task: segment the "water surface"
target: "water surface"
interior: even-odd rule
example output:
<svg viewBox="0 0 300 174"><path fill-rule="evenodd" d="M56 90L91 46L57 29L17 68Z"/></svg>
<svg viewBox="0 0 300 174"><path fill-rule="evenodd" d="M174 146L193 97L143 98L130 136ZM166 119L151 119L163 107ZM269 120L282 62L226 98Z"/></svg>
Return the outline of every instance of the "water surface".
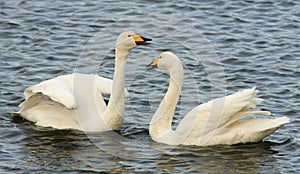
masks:
<svg viewBox="0 0 300 174"><path fill-rule="evenodd" d="M297 173L300 169L299 119L300 103L300 66L299 62L300 52L300 4L297 0L285 1L224 1L202 2L185 0L180 3L147 1L126 2L110 1L91 2L87 1L12 1L0 1L0 122L1 126L0 153L1 157L0 166L1 173L56 173L137 172L156 172L238 173ZM131 140L122 142L123 152L134 152L130 158L122 158L116 154L109 153L104 149L114 147L108 133L93 135L104 138L100 147L94 144L83 132L67 130L56 130L38 127L32 123L12 116L12 112L18 111L18 104L24 100L23 92L26 87L57 76L74 72L80 72L97 74L112 78L114 62L113 50L115 39L123 30L132 30L154 40L152 45L137 48L133 50L128 61L126 76L126 86L130 93L126 103L126 113L123 127L117 134ZM150 138L148 132L148 124L166 90L169 76L157 70L147 71L144 67L163 50L171 50L181 58L186 71L183 92L174 117L174 128L186 112L197 105L213 98L255 86L260 90L258 96L266 100L257 107L272 111L272 117L289 116L293 121L259 143L242 145L201 147L189 146L172 147L155 143Z"/></svg>

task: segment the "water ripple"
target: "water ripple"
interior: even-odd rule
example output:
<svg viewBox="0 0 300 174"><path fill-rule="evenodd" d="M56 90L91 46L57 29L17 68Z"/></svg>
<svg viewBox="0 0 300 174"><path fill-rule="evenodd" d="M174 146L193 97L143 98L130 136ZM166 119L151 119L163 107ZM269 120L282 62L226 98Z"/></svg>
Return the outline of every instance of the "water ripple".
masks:
<svg viewBox="0 0 300 174"><path fill-rule="evenodd" d="M147 171L153 173L181 173L185 172L210 173L296 173L299 168L299 160L300 139L299 134L300 92L299 86L300 68L299 59L300 22L299 2L295 0L285 1L217 1L198 2L186 0L181 4L170 1L143 1L139 2L97 1L90 2L84 1L60 2L14 0L0 2L0 70L0 121L1 125L0 154L0 173L78 173L82 172L93 173L105 172L110 173L143 173ZM10 114L18 110L18 104L24 100L23 92L26 87L56 76L73 72L75 68L89 71L112 79L114 63L113 45L108 45L111 38L127 28L133 29L140 34L152 37L155 43L148 47L138 48L130 55L127 68L126 86L131 94L126 102L126 115L122 130L117 133L133 141L124 142L126 152L134 152L139 149L137 158L125 159L117 157L98 148L82 132L54 130L50 128L41 128L19 117L15 117ZM293 121L259 143L230 146L199 147L189 146L170 147L152 142L148 132L149 121L167 89L168 75L157 71L148 71L144 68L160 51L171 50L180 56L186 71L182 99L177 106L173 123L175 127L185 113L197 105L211 99L213 90L208 75L220 72L218 68L207 70L203 62L211 66L224 68L228 94L244 88L255 86L260 90L258 95L266 100L258 107L272 111L271 117L289 116ZM183 40L199 46L199 54L195 56L191 50L178 41ZM202 32L206 38L192 32L174 34L172 38L166 38L179 29ZM211 45L218 54L221 63L216 63L215 57L210 54L212 50L207 51L207 45ZM102 38L103 47L89 42L92 38ZM104 147L115 147L108 142L101 142ZM86 46L90 46L90 52L82 54ZM101 36L96 35L108 28L112 28ZM105 49L109 46L110 50Z"/></svg>

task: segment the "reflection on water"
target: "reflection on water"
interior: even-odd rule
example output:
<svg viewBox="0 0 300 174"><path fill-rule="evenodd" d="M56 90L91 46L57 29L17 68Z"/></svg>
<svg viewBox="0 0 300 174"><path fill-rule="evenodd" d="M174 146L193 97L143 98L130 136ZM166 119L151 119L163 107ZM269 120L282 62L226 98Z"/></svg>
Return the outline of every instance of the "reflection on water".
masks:
<svg viewBox="0 0 300 174"><path fill-rule="evenodd" d="M107 2L74 1L70 2L22 1L0 1L0 70L0 122L1 126L0 151L0 173L44 173L63 172L68 173L129 172L142 173L146 171L153 173L161 172L233 173L294 173L300 168L299 149L299 79L300 75L299 52L299 24L300 18L298 1L270 1L258 2L246 1L240 2L222 1L202 2L185 0L181 5L173 2L123 2L115 1ZM175 127L185 114L194 107L215 97L234 92L241 89L256 86L260 90L259 97L267 99L258 107L269 110L273 113L272 117L287 116L293 119L292 123L285 126L260 143L229 146L218 146L206 147L184 146L173 147L153 142L148 133L148 125L167 88L169 76L159 71L146 71L145 66L162 51L174 51L184 63L185 77L183 91L175 113L174 122ZM125 119L121 132L109 132L87 135L82 132L38 127L32 123L10 114L18 110L18 104L24 99L23 92L26 87L56 76L76 72L96 73L112 79L114 63L114 39L122 30L132 30L139 34L153 39L154 44L137 48L129 56L126 74L126 86L131 95L127 98Z"/></svg>

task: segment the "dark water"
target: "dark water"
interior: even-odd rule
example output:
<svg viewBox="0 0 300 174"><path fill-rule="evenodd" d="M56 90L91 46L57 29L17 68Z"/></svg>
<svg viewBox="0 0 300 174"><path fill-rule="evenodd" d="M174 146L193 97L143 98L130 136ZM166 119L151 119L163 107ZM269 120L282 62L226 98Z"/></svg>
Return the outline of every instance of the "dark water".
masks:
<svg viewBox="0 0 300 174"><path fill-rule="evenodd" d="M300 65L299 61L300 53L300 4L297 0L283 1L217 1L211 2L185 1L178 3L159 1L146 1L128 2L106 1L93 2L87 1L13 1L0 1L0 115L0 156L0 173L51 173L60 172L71 173L124 172L128 173L155 172L167 173L186 172L209 173L296 173L300 171L299 130L300 112ZM272 111L272 117L289 116L293 121L259 143L230 146L195 147L171 147L153 142L148 133L148 124L166 90L168 82L168 76L159 71L146 71L145 66L163 50L171 50L181 58L185 68L185 77L182 96L177 108L174 120L174 127L186 112L197 105L216 97L254 86L260 90L259 96L266 100L257 107ZM18 110L18 104L24 99L23 92L26 87L56 76L74 72L95 73L107 77L112 77L114 62L113 46L117 35L127 29L154 39L154 44L134 49L128 60L126 76L126 86L130 93L126 103L126 114L122 130L115 135L125 138L116 144L110 132L89 136L77 131L62 131L39 127L18 117L13 117L11 113ZM95 143L93 136L104 140Z"/></svg>

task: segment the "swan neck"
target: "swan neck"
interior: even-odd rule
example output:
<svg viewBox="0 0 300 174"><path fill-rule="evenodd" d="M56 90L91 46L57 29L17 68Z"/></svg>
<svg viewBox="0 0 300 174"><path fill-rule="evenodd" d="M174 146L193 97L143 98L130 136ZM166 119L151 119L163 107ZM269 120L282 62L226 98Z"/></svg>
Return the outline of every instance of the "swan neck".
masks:
<svg viewBox="0 0 300 174"><path fill-rule="evenodd" d="M125 74L126 60L128 56L129 52L129 50L123 50L116 48L115 66L113 80L112 91L111 95L109 99L109 102L106 109L104 113L104 120L111 130L118 130L122 124L124 112L124 100L125 96L124 89L125 88L124 81Z"/></svg>
<svg viewBox="0 0 300 174"><path fill-rule="evenodd" d="M172 122L177 103L181 92L183 77L184 72L183 71L182 65L181 64L177 66L173 66L170 70L169 68L170 79L168 89L165 96L164 97L159 106L152 119L149 127L149 131L152 138L156 138L160 137L170 131L172 131Z"/></svg>

